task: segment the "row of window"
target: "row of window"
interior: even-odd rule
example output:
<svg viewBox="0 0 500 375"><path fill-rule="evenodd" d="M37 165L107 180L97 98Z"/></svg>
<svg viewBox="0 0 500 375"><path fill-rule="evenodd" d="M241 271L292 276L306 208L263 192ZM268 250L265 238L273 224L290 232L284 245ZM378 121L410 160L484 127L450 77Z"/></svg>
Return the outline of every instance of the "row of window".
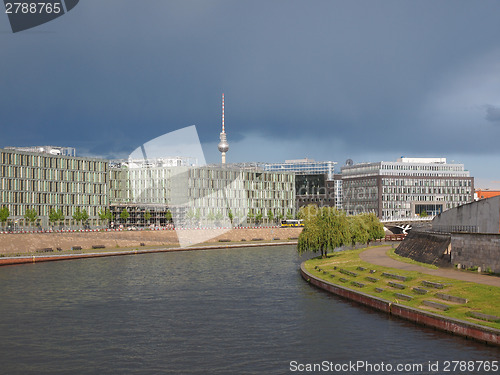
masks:
<svg viewBox="0 0 500 375"><path fill-rule="evenodd" d="M3 165L0 169L1 173L0 177L9 178L35 179L38 180L50 180L57 181L55 180L74 181L84 181L94 183L106 183L106 173L102 172L88 172L77 170L64 170L44 168L21 167L9 165Z"/></svg>
<svg viewBox="0 0 500 375"><path fill-rule="evenodd" d="M81 183L53 181L34 180L12 179L0 179L0 189L8 191L28 191L32 192L63 193L76 194L74 193L106 194L106 185L104 184Z"/></svg>
<svg viewBox="0 0 500 375"><path fill-rule="evenodd" d="M0 157L1 164L8 165L22 166L26 167L45 168L56 169L75 170L99 172L106 172L108 162L106 161L79 159L61 156L52 156L44 154L36 155L12 152L8 152L2 151Z"/></svg>
<svg viewBox="0 0 500 375"><path fill-rule="evenodd" d="M51 193L29 192L1 191L2 204L23 204L30 203L47 205L48 204L58 204L73 205L77 204L96 205L102 206L107 204L107 195L81 194L67 194Z"/></svg>
<svg viewBox="0 0 500 375"><path fill-rule="evenodd" d="M396 194L445 194L449 195L450 194L472 194L471 189L469 188L437 188L421 187L405 188L397 187L399 188L393 187L383 187L383 193Z"/></svg>
<svg viewBox="0 0 500 375"><path fill-rule="evenodd" d="M418 171L455 171L457 172L464 171L464 165L451 165L443 164L437 165L433 164L425 165L399 164L394 163L388 164L384 163L381 165L381 169L386 170L395 170Z"/></svg>
<svg viewBox="0 0 500 375"><path fill-rule="evenodd" d="M382 186L418 186L441 187L472 187L472 179L406 179L382 178Z"/></svg>

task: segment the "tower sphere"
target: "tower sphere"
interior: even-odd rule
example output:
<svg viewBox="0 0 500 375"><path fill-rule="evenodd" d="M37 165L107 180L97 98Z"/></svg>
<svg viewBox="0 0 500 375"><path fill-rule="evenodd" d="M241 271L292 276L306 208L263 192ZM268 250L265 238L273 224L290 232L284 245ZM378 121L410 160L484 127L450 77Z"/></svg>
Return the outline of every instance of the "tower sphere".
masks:
<svg viewBox="0 0 500 375"><path fill-rule="evenodd" d="M227 141L223 140L225 141L221 141L218 145L218 150L221 152L227 152L229 150L229 146L227 142Z"/></svg>
<svg viewBox="0 0 500 375"><path fill-rule="evenodd" d="M220 133L220 141L218 145L218 150L221 152L226 152L229 150L229 146L226 138L226 134L224 133Z"/></svg>

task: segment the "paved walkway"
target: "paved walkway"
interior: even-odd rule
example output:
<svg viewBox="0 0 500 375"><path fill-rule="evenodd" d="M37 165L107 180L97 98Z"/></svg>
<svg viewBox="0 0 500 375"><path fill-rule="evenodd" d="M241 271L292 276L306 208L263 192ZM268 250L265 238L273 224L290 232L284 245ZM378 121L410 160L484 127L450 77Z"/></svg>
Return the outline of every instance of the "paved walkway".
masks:
<svg viewBox="0 0 500 375"><path fill-rule="evenodd" d="M484 275L450 268L446 268L432 269L416 265L398 261L393 259L386 254L391 247L385 246L366 250L360 254L360 258L364 261L377 265L400 269L408 271L417 271L426 274L443 277L466 281L500 287L500 277Z"/></svg>

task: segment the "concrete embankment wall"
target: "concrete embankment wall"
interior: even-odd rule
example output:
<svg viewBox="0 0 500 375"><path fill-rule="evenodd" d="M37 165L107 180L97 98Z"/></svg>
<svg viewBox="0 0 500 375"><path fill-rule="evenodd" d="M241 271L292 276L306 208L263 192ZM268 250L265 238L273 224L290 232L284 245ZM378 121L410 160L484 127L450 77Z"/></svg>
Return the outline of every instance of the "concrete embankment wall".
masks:
<svg viewBox="0 0 500 375"><path fill-rule="evenodd" d="M448 232L462 232L491 233L498 234L500 231L500 196L496 196L488 199L483 199L466 204L444 211L433 219L432 224L433 230Z"/></svg>
<svg viewBox="0 0 500 375"><path fill-rule="evenodd" d="M165 246L178 244L177 233L173 230L162 230L158 231L122 231L100 232L79 232L45 233L0 234L0 254L11 255L29 253L35 253L40 249L48 248L68 250L75 246L79 246L83 249L89 249L96 245L103 245L107 248L139 247L142 242L145 246ZM221 239L238 242L243 240L250 241L254 239L262 239L268 241L278 238L285 240L289 238L297 238L303 228L243 228L228 231L221 229L210 229L211 242L217 242ZM193 244L198 243L198 239L207 237L206 231L202 229L193 229L191 230L183 230L188 232Z"/></svg>
<svg viewBox="0 0 500 375"><path fill-rule="evenodd" d="M423 263L432 264L443 267L451 266L450 259L450 249L451 239L450 234L412 230L398 247L395 251L398 255L412 259Z"/></svg>
<svg viewBox="0 0 500 375"><path fill-rule="evenodd" d="M451 260L452 264L460 264L466 267L481 267L482 271L486 271L489 270L496 273L500 273L500 234L488 234L466 233L451 233Z"/></svg>
<svg viewBox="0 0 500 375"><path fill-rule="evenodd" d="M395 251L397 254L423 263L432 264L442 267L450 267L459 264L467 268L474 267L481 267L482 271L491 271L496 273L500 273L500 234L478 233L444 233L413 230L398 247Z"/></svg>
<svg viewBox="0 0 500 375"><path fill-rule="evenodd" d="M313 285L337 295L404 319L450 333L490 344L500 346L500 330L492 328L486 327L460 320L441 316L428 312L398 304L337 285L328 282L317 278L308 272L302 262L301 269L301 274L304 279Z"/></svg>

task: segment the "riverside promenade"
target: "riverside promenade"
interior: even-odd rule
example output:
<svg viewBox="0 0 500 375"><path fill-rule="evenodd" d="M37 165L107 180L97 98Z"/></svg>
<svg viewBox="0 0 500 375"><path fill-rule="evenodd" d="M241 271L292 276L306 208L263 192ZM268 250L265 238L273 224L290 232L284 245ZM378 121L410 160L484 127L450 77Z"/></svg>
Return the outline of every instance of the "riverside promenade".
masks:
<svg viewBox="0 0 500 375"><path fill-rule="evenodd" d="M372 286L371 292L364 292L358 288L366 286L349 278L345 275L359 276L348 269L338 269L332 262L318 268L319 264L314 268L306 269L306 262L302 262L300 271L303 278L310 284L339 296L400 318L460 336L494 345L500 347L500 330L473 322L468 319L459 319L434 312L427 309L421 309L419 304L412 306L394 299L395 294L399 299L398 293L389 292L390 296L374 295ZM499 286L500 278L496 277L449 269L431 269L395 260L389 257L386 252L391 249L390 245L375 248L365 249L359 253L359 258L363 261L375 265L409 271L417 271L423 274L493 286ZM411 301L414 297L400 294L402 300L408 300L402 296L409 297ZM375 292L384 292L384 289L375 288ZM327 280L323 274L331 274ZM324 277L319 277L318 272ZM341 281L341 283L334 282L337 280ZM366 267L362 270L367 272ZM342 277L338 277L340 272ZM336 277L332 281L331 277Z"/></svg>
<svg viewBox="0 0 500 375"><path fill-rule="evenodd" d="M360 253L360 259L371 264L399 269L409 271L415 271L426 274L443 277L482 284L493 286L500 287L500 277L485 275L468 271L463 271L452 268L444 268L432 269L395 260L387 255L388 250L392 248L389 246L385 246L368 249Z"/></svg>

